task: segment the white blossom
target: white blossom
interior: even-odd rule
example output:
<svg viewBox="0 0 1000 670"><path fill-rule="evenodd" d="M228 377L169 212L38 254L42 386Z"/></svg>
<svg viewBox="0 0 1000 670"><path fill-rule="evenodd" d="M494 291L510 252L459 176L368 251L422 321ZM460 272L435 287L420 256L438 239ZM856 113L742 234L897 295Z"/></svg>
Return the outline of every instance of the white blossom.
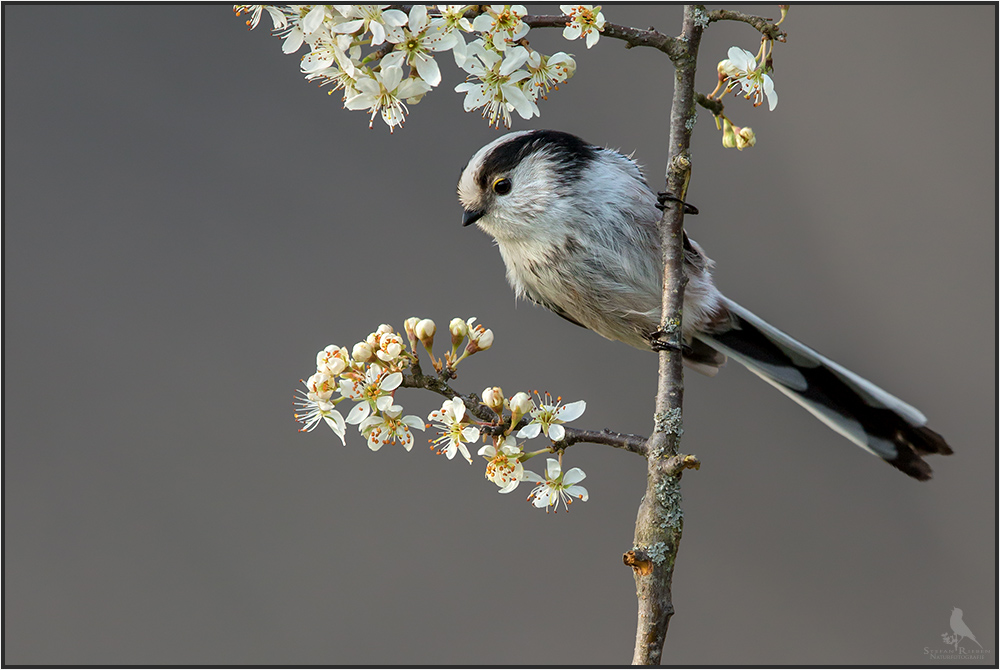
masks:
<svg viewBox="0 0 1000 670"><path fill-rule="evenodd" d="M485 12L474 19L472 25L474 30L481 33L484 40L490 43L496 51L503 52L510 46L524 37L529 32L529 26L523 22L522 17L528 13L524 5L490 5Z"/></svg>
<svg viewBox="0 0 1000 670"><path fill-rule="evenodd" d="M515 443L514 439L507 436L502 436L497 445L490 444L483 447L478 451L478 455L482 456L488 460L485 477L499 487L499 493L505 494L514 490L524 478L524 469L520 459L523 453L520 447Z"/></svg>
<svg viewBox="0 0 1000 670"><path fill-rule="evenodd" d="M561 473L561 467L558 460L550 458L547 461L546 476L542 477L533 472L525 470L523 474L524 480L534 482L538 484L530 493L528 499L537 508L545 507L547 512L550 507L554 507L558 512L558 503L562 502L566 511L574 498L584 501L588 501L589 495L585 488L577 484L587 476L580 468L572 468L565 473Z"/></svg>
<svg viewBox="0 0 1000 670"><path fill-rule="evenodd" d="M358 93L345 99L345 107L352 110L363 109L371 111L370 128L376 114L380 113L391 132L397 125L402 125L407 110L402 100L419 96L429 91L431 87L419 78L408 78L404 80L401 67L390 67L357 79L356 86Z"/></svg>
<svg viewBox="0 0 1000 670"><path fill-rule="evenodd" d="M346 349L334 345L330 345L318 353L316 359L317 371L332 376L338 375L346 369L349 363L350 356Z"/></svg>
<svg viewBox="0 0 1000 670"><path fill-rule="evenodd" d="M591 5L560 5L560 9L570 20L563 32L563 37L568 40L574 40L582 36L586 37L586 45L588 49L598 42L600 35L604 28L605 20L600 6L595 7Z"/></svg>
<svg viewBox="0 0 1000 670"><path fill-rule="evenodd" d="M582 400L560 406L558 398L556 403L540 403L538 407L531 411L532 421L518 432L517 436L523 439L532 439L543 433L552 440L557 442L565 437L565 431L561 424L577 419L583 414L586 408L586 402Z"/></svg>
<svg viewBox="0 0 1000 670"><path fill-rule="evenodd" d="M488 119L491 126L499 127L501 119L506 127L510 126L510 111L516 110L522 118L527 119L538 114L538 109L534 102L524 94L518 83L530 77L529 73L519 69L528 59L529 53L523 46L508 50L505 56L493 51L489 51L474 42L468 45L470 56L463 65L463 69L478 80L461 83L454 89L458 92L466 92L464 107L467 112L483 107L483 117Z"/></svg>
<svg viewBox="0 0 1000 670"><path fill-rule="evenodd" d="M386 41L397 42L402 36L402 32L399 28L406 24L408 17L402 11L393 9L384 11L385 5L333 5L344 17L348 20L333 27L333 31L337 33L350 34L371 32L371 45L380 45Z"/></svg>
<svg viewBox="0 0 1000 670"><path fill-rule="evenodd" d="M545 98L549 90L553 88L558 88L558 84L565 82L575 72L576 64L574 58L563 52L559 52L550 56L545 56L534 50L529 55L525 65L530 77L520 85L531 99L537 101L538 97Z"/></svg>
<svg viewBox="0 0 1000 670"><path fill-rule="evenodd" d="M341 440L346 445L345 436L346 429L345 420L330 399L330 395L323 390L317 392L317 382L313 376L306 384L307 392L299 391L300 396L296 398L295 404L298 408L295 414L295 420L303 424L300 432L311 432L323 420ZM319 385L322 387L322 381Z"/></svg>
<svg viewBox="0 0 1000 670"><path fill-rule="evenodd" d="M453 46L458 38L455 33L447 31L445 22L440 20L432 21L428 19L425 5L414 5L409 13L408 27L403 27L403 36L396 45L395 50L382 58L381 67L399 67L404 61L416 70L421 79L431 86L437 86L441 81L441 75L437 64L430 53L448 50Z"/></svg>
<svg viewBox="0 0 1000 670"><path fill-rule="evenodd" d="M384 409L379 413L371 416L362 421L359 428L366 437L369 448L373 451L377 451L385 444L399 442L408 451L412 449L413 439L410 428L424 430L424 425L420 417L413 415L401 416L402 406L394 405Z"/></svg>
<svg viewBox="0 0 1000 670"><path fill-rule="evenodd" d="M726 74L732 82L730 85L739 84L741 92L747 100L753 98L754 106L760 106L765 96L768 102L769 110L773 110L776 106L778 99L772 80L765 72L764 62L758 65L755 55L750 52L735 46L728 50L728 61L719 62L718 70Z"/></svg>
<svg viewBox="0 0 1000 670"><path fill-rule="evenodd" d="M441 409L433 411L427 419L436 423L441 435L431 443L440 449L439 453L446 455L450 461L457 453L461 452L464 458L471 464L472 460L466 444L478 440L480 433L479 429L464 421L466 408L461 398L455 397L442 403Z"/></svg>
<svg viewBox="0 0 1000 670"><path fill-rule="evenodd" d="M364 378L351 380L341 379L339 386L341 395L359 403L349 412L346 422L352 424L360 424L373 412L383 412L392 407L393 393L402 382L402 373L398 372L388 373L378 364L371 364L365 372Z"/></svg>

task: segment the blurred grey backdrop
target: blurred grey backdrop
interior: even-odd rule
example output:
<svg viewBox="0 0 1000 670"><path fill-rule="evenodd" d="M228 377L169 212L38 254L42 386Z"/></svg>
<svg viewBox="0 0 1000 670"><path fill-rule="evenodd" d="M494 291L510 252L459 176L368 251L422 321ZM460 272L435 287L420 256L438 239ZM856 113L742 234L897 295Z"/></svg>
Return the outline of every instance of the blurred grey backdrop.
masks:
<svg viewBox="0 0 1000 670"><path fill-rule="evenodd" d="M511 297L498 253L481 231L462 228L454 190L460 169L475 150L498 135L451 90L463 79L448 54L438 58L446 79L394 134L305 81L264 22L250 34L227 6L5 6L4 449L5 662L13 664L157 664L626 663L631 655L636 605L631 571L622 565L645 480L642 460L601 446L575 446L567 461L586 470L591 500L549 516L524 503L525 489L505 498L474 468L420 449L369 451L355 432L344 448L326 429L296 433L291 396L326 344L350 345L384 322L476 316L497 333L493 350L462 364L459 388L545 389L589 404L578 426L648 434L655 386L654 357L593 335ZM922 409L956 449L953 458L933 458L934 481L918 484L859 450L737 365L710 379L688 373L684 446L704 463L684 478L686 527L675 574L675 606L664 662L682 664L934 664L924 648L941 649L954 606L996 663L996 10L994 6L792 6L788 43L775 46L776 111L729 98L733 121L755 128L759 144L742 154L722 147L710 115L700 112L690 198L702 211L688 228L716 261L721 290L783 329ZM575 53L579 73L541 104L542 117L514 128L553 127L636 154L656 189L662 182L672 70L662 54L604 39L593 50L538 29L535 46ZM715 86L715 64L733 44L754 49L759 36L745 24L712 24L701 47L700 91ZM678 32L678 6L605 6L608 21ZM398 396L406 408L424 415L440 401L410 390ZM744 10L777 16L773 4Z"/></svg>

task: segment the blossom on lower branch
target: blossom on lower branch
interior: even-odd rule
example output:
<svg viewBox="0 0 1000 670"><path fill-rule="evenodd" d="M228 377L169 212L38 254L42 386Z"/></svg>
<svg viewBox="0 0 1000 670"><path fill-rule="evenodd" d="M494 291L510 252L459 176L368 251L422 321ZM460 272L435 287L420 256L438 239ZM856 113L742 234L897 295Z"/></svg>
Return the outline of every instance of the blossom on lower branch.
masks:
<svg viewBox="0 0 1000 670"><path fill-rule="evenodd" d="M577 467L561 472L562 448L566 447L564 423L580 417L587 406L583 400L563 405L545 393L544 402L535 403L527 393L520 392L507 399L499 387L486 387L481 401L475 396L459 397L447 384L461 363L472 354L492 349L494 333L472 319L453 319L449 325L450 347L436 359L433 353L435 322L411 317L404 322L405 339L390 325L384 324L350 349L331 344L316 354L316 372L303 382L306 388L296 399L295 420L302 424L301 432L310 432L322 422L329 426L345 445L346 425L356 425L372 451L379 451L385 444L398 443L409 452L414 442L412 430L430 428L419 416L403 414L403 407L396 402L396 392L405 384L452 395L427 417L438 431L438 438L430 440L434 449L452 460L459 453L471 464L470 445L482 436L487 444L476 452L487 461L485 475L503 494L513 491L523 480L537 483L529 498L535 507L548 509L562 503L566 509L573 499L586 500L589 492L578 484L586 475ZM524 463L534 457L559 451L559 460L548 458L545 478L524 469ZM422 374L416 349L418 342L424 346L438 376ZM546 447L526 453L516 439L532 439L544 434L551 441ZM357 403L345 418L335 407L346 399Z"/></svg>
<svg viewBox="0 0 1000 670"><path fill-rule="evenodd" d="M464 402L457 397L443 402L440 410L433 411L429 416L429 420L436 422L436 426L441 432L440 436L431 442L433 448L440 448L439 454L446 455L449 460L453 459L457 452L461 452L468 463L472 465L472 459L465 443L473 442L479 439L480 432L478 428L464 421L466 409Z"/></svg>

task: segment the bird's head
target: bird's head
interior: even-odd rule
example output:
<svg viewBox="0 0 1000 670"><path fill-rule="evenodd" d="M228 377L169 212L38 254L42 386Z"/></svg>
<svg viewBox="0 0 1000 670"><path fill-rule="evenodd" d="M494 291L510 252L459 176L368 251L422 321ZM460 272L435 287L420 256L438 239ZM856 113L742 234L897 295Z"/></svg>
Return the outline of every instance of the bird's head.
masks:
<svg viewBox="0 0 1000 670"><path fill-rule="evenodd" d="M464 209L463 225L475 224L501 242L545 239L547 228L554 228L567 217L560 210L575 199L566 198L579 183L580 172L594 160L597 148L570 134L552 130L536 130L509 133L486 145L473 156L462 172L458 185L458 198Z"/></svg>

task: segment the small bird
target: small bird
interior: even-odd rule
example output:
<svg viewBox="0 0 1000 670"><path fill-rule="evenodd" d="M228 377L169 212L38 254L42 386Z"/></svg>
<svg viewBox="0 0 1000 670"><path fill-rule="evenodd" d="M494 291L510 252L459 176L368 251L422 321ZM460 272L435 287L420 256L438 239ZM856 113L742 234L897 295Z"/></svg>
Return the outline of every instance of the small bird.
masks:
<svg viewBox="0 0 1000 670"><path fill-rule="evenodd" d="M950 620L950 626L954 634L960 637L955 647L964 638L968 638L972 640L982 649L982 645L978 641L963 620L963 611L958 608L953 608Z"/></svg>
<svg viewBox="0 0 1000 670"><path fill-rule="evenodd" d="M592 145L573 135L551 130L510 132L481 148L464 167L458 185L458 197L464 209L463 226L474 224L495 239L506 267L506 276L515 293L605 337L647 350L665 346L659 331L662 285L662 257L658 225L665 200L677 200L670 193L657 195L647 186L638 164L617 151ZM787 335L721 294L711 277L714 264L686 233L683 242L686 277L681 332L685 365L711 377L731 357L802 406L841 435L915 479L926 480L932 475L924 455L953 453L942 436L926 427L926 419L920 411Z"/></svg>

